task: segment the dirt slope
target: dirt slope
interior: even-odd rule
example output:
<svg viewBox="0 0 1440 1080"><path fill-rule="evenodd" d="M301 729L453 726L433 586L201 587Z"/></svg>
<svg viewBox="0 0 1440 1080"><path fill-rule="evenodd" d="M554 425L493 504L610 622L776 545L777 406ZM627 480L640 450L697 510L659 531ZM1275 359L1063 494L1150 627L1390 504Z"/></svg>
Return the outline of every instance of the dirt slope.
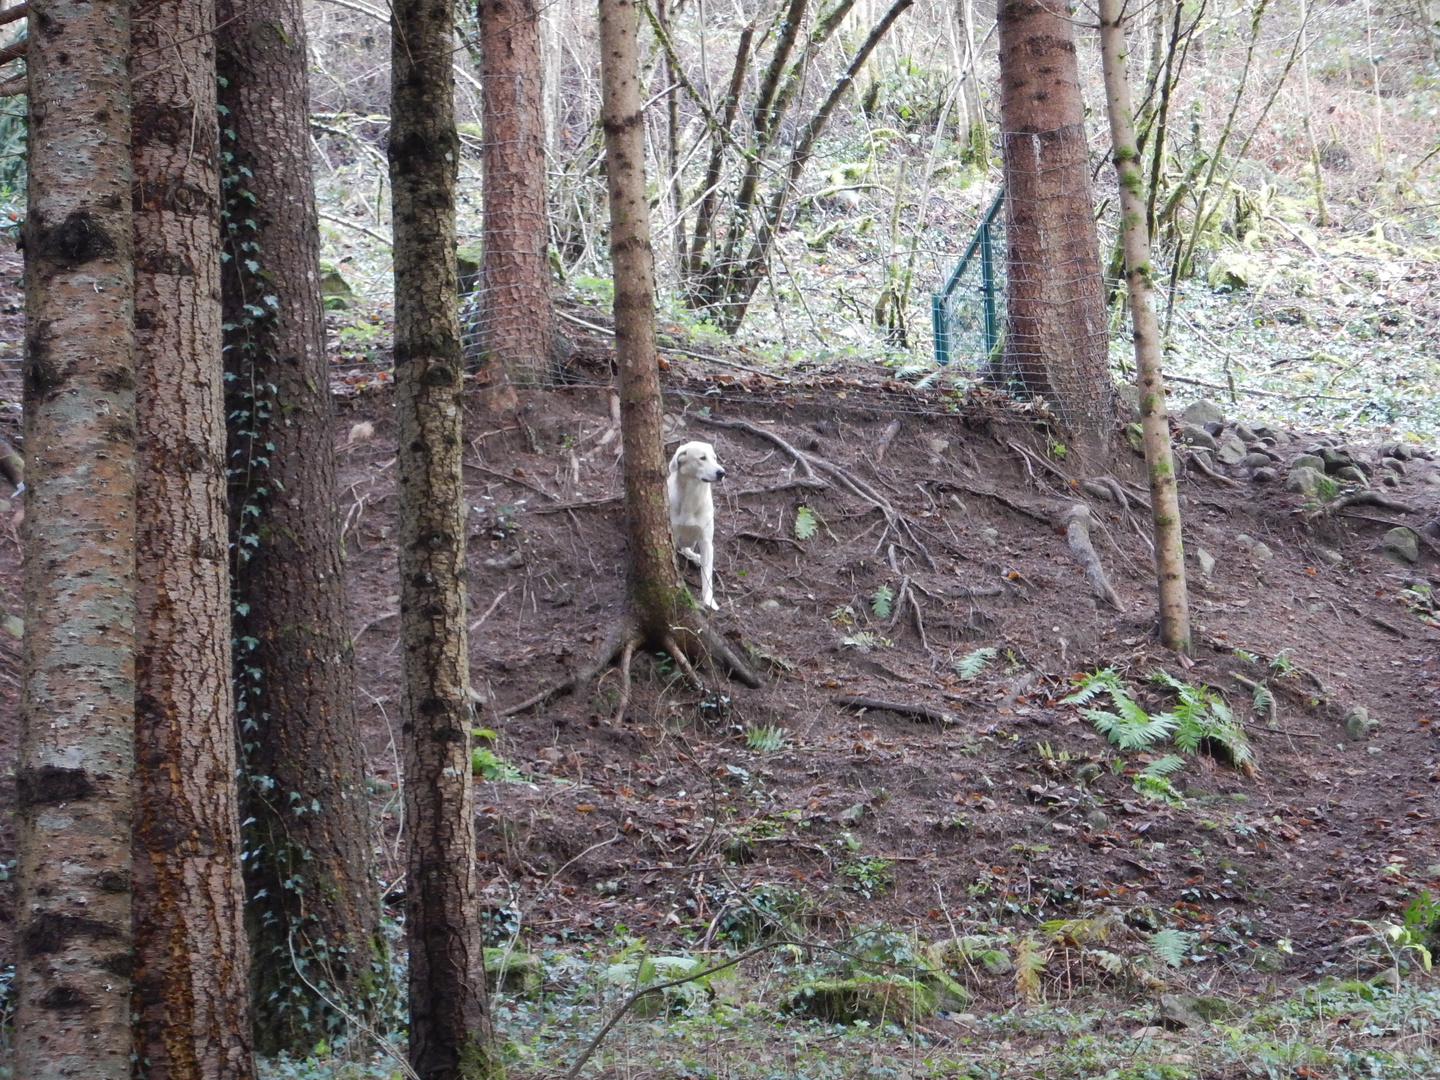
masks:
<svg viewBox="0 0 1440 1080"><path fill-rule="evenodd" d="M1305 497L1235 475L1232 486L1193 472L1183 482L1198 650L1189 672L1156 645L1145 517L1068 484L1031 417L996 400L821 377L790 383L674 370L666 395L672 438L712 440L730 473L718 490L718 620L770 670L766 688L754 693L711 676L709 694L686 691L663 662L637 661L635 696L616 722L617 675L533 713L498 720L493 712L564 676L605 637L624 601L617 443L607 389L575 385L535 398L519 429L473 430L471 568L476 683L490 694L499 755L532 780L479 786L490 895L541 935L608 934L618 923L651 935L709 935L760 882L786 883L818 924L917 926L932 937L984 919L1023 924L1117 906L1139 927L1200 930L1200 952L1235 961L1292 941L1296 974L1332 960L1355 920L1393 912L1440 873L1433 786L1439 778L1430 717L1437 631L1408 609L1435 569L1434 550L1422 541L1419 566L1398 566L1380 551L1387 524L1339 516L1307 522ZM1248 725L1258 764L1253 777L1201 755L1171 778L1188 798L1182 807L1147 801L1111 766L1118 755L1064 697L1076 672L1114 665L1155 713L1166 701L1143 677L1156 669L1216 688ZM395 779L391 732L396 684L390 425L384 392L353 398L342 420L355 620L377 775ZM1078 496L1090 501L1099 523L1095 543L1122 600L1122 612L1097 604L1052 520ZM837 466L904 517L888 528L882 511L832 477L826 488L794 487L795 462L773 439L707 421L744 422ZM1429 461L1416 458L1386 497L1413 505L1414 515L1356 506L1351 512L1423 523L1440 507ZM842 694L923 707L950 722L837 705ZM999 653L977 679L962 680L953 662L985 646ZM1274 689L1276 718L1251 716L1251 691L1234 676ZM1358 704L1381 722L1363 739L1347 738L1343 717ZM751 750L746 729L783 728L784 749ZM882 586L911 601L888 619L875 615L872 600ZM361 418L375 421L375 438L350 446L345 433ZM796 509L813 510L816 534L796 539ZM1276 453L1285 461L1318 440L1300 434ZM1123 480L1134 492L1138 469L1126 450ZM893 420L900 424L882 457L878 448ZM1125 754L1131 773L1151 757Z"/></svg>

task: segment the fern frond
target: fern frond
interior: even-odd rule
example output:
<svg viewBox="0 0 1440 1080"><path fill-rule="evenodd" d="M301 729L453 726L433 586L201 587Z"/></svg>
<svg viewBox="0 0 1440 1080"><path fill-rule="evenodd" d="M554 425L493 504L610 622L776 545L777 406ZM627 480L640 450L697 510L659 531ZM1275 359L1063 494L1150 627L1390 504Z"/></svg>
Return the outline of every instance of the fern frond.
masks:
<svg viewBox="0 0 1440 1080"><path fill-rule="evenodd" d="M1264 683L1257 683L1252 693L1252 706L1257 715L1269 715L1275 704L1275 699L1273 694Z"/></svg>
<svg viewBox="0 0 1440 1080"><path fill-rule="evenodd" d="M1125 686L1114 668L1106 668L1089 673L1076 680L1077 690L1062 699L1062 703L1081 705L1089 702L1102 693L1109 692L1113 694L1117 693L1128 696Z"/></svg>
<svg viewBox="0 0 1440 1080"><path fill-rule="evenodd" d="M1150 935L1149 944L1156 955L1170 967L1180 967L1197 938L1196 934L1171 928L1167 928Z"/></svg>
<svg viewBox="0 0 1440 1080"><path fill-rule="evenodd" d="M958 675L962 680L969 681L975 679L998 656L998 649L991 647L982 647L974 650L959 659L954 666Z"/></svg>
<svg viewBox="0 0 1440 1080"><path fill-rule="evenodd" d="M1136 792L1145 798L1175 806L1183 805L1184 799L1180 792L1164 776L1149 776L1142 773L1134 778L1133 787Z"/></svg>
<svg viewBox="0 0 1440 1080"><path fill-rule="evenodd" d="M1038 1004L1041 999L1041 977L1048 959L1049 951L1042 948L1033 936L1027 935L1018 942L1015 961L1015 978L1016 990L1027 1004Z"/></svg>
<svg viewBox="0 0 1440 1080"><path fill-rule="evenodd" d="M1170 754L1161 757L1152 762L1142 771L1141 775L1152 777L1165 777L1175 772L1184 766L1185 760L1181 755Z"/></svg>
<svg viewBox="0 0 1440 1080"><path fill-rule="evenodd" d="M874 615L878 618L887 618L892 614L895 595L888 585L882 584L874 593L871 598L871 608Z"/></svg>

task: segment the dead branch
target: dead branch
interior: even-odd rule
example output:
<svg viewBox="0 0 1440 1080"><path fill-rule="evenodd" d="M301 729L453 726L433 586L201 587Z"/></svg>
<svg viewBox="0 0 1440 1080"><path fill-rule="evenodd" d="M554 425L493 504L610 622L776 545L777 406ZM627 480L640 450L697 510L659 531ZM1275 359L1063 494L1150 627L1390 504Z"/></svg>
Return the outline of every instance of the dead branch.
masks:
<svg viewBox="0 0 1440 1080"><path fill-rule="evenodd" d="M632 638L625 642L622 650L620 662L620 695L614 712L612 716L612 721L618 723L622 722L629 701L632 683L631 678L631 663L637 643L636 639Z"/></svg>
<svg viewBox="0 0 1440 1080"><path fill-rule="evenodd" d="M528 711L588 684L622 652L628 642L639 640L639 632L633 618L628 615L620 621L606 638L601 647L583 667L568 678L517 704L496 712L496 717L502 719Z"/></svg>
<svg viewBox="0 0 1440 1080"><path fill-rule="evenodd" d="M464 467L485 473L503 481L521 486L541 494L552 502L559 503L559 498L536 484L516 476L499 471L477 462L467 460L463 462ZM552 510L557 510L562 508L553 506Z"/></svg>
<svg viewBox="0 0 1440 1080"><path fill-rule="evenodd" d="M1062 515L1059 524L1065 530L1070 552L1084 570L1085 576L1096 595L1116 610L1124 610L1123 605L1110 582L1094 549L1090 536L1091 515L1088 505L1081 503L1071 505Z"/></svg>
<svg viewBox="0 0 1440 1080"><path fill-rule="evenodd" d="M956 718L948 712L920 703L906 703L858 695L841 694L833 699L836 704L857 709L887 711L948 725L956 722Z"/></svg>

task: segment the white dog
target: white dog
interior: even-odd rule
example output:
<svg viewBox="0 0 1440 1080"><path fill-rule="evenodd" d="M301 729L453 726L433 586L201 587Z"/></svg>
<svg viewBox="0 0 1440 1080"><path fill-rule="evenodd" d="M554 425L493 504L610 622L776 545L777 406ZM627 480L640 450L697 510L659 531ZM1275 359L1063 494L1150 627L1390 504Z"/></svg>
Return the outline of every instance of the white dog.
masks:
<svg viewBox="0 0 1440 1080"><path fill-rule="evenodd" d="M693 440L680 446L669 461L667 489L672 535L677 548L684 556L700 565L702 582L702 604L718 611L713 595L714 546L713 541L715 510L710 484L725 476L725 469L719 464L713 445Z"/></svg>

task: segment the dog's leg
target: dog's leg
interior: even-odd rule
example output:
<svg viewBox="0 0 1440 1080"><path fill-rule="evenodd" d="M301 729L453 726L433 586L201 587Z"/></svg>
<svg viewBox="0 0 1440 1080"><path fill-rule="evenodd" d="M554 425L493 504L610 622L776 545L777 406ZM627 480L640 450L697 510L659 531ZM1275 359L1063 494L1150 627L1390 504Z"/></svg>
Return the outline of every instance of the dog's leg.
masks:
<svg viewBox="0 0 1440 1080"><path fill-rule="evenodd" d="M713 535L707 530L700 543L700 554L702 585L702 605L718 611L719 606L715 601L713 595L713 579L714 557Z"/></svg>

